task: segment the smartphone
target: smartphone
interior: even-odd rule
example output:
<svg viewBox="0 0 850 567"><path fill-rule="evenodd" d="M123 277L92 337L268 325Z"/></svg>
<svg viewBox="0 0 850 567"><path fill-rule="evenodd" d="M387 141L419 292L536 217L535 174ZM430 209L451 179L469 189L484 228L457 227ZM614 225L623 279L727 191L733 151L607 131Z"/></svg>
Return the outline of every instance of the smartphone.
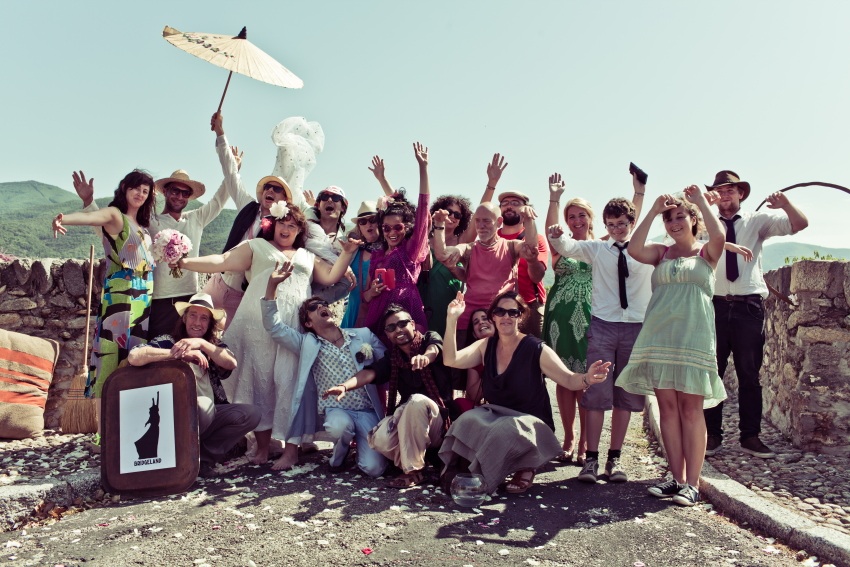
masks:
<svg viewBox="0 0 850 567"><path fill-rule="evenodd" d="M629 173L635 175L637 179L640 183L645 185L647 182L648 174L642 170L632 162L630 162L629 167Z"/></svg>
<svg viewBox="0 0 850 567"><path fill-rule="evenodd" d="M375 270L375 276L378 280L380 282L384 284L388 290L393 290L395 287L395 274L394 269L388 269L380 268Z"/></svg>

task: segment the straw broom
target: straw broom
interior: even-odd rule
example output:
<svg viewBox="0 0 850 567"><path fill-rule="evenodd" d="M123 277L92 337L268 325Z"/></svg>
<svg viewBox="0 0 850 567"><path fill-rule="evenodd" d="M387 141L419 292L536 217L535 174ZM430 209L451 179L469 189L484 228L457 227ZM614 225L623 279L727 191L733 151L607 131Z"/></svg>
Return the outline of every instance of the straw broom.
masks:
<svg viewBox="0 0 850 567"><path fill-rule="evenodd" d="M86 320L82 367L81 371L74 378L68 391L64 408L60 423L63 433L92 433L97 432L97 400L93 398L85 398L84 392L87 380L89 361L89 346L92 290L93 286L93 274L94 246L90 245L90 249L88 283L86 303Z"/></svg>

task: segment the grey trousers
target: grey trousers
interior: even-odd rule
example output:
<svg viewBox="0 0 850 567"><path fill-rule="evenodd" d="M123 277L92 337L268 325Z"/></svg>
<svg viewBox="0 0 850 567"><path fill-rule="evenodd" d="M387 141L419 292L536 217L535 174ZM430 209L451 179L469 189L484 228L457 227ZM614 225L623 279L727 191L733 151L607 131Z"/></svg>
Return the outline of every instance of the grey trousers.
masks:
<svg viewBox="0 0 850 567"><path fill-rule="evenodd" d="M229 450L249 432L254 430L259 423L261 417L260 410L251 404L222 404L216 405L210 404L209 398L198 397L200 444L200 461L212 464L222 461Z"/></svg>

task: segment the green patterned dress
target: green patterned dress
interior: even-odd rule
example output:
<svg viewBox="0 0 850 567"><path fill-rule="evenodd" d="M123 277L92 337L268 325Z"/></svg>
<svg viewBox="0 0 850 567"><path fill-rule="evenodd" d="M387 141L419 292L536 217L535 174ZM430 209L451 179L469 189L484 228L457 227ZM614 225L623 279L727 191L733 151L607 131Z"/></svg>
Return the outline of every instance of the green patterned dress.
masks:
<svg viewBox="0 0 850 567"><path fill-rule="evenodd" d="M153 287L153 262L150 249L151 239L146 230L140 227L126 215L122 215L124 220L123 229L114 239L103 229L103 244L108 266L103 286L100 313L98 317L85 393L86 397L100 397L103 384L108 377L128 355L129 351L136 346L148 342L148 325Z"/></svg>
<svg viewBox="0 0 850 567"><path fill-rule="evenodd" d="M543 340L556 352L563 362L571 371L583 373L586 369L587 338L586 333L590 323L592 283L592 267L584 262L561 256L554 266L555 281L548 294L544 315Z"/></svg>

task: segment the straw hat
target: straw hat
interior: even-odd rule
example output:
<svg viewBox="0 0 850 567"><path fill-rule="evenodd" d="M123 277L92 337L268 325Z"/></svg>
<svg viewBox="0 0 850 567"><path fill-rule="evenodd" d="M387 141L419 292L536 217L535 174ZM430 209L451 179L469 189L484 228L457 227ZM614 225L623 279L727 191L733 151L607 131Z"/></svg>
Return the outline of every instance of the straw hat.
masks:
<svg viewBox="0 0 850 567"><path fill-rule="evenodd" d="M292 193L286 181L281 177L273 175L262 177L257 185L256 193L258 202L262 200L263 188L264 185L269 182L275 182L281 185L284 189L285 198L288 203L292 203Z"/></svg>
<svg viewBox="0 0 850 567"><path fill-rule="evenodd" d="M191 200L196 199L205 193L205 187L203 183L192 180L186 171L181 169L178 169L172 173L170 177L160 179L155 182L155 190L164 194L166 187L169 183L180 183L192 189L192 195L188 198Z"/></svg>
<svg viewBox="0 0 850 567"><path fill-rule="evenodd" d="M174 304L179 316L182 317L187 309L191 306L195 306L204 308L208 310L215 321L220 321L226 314L225 309L214 309L212 299L210 295L205 293L197 293L190 298L189 302L176 302Z"/></svg>
<svg viewBox="0 0 850 567"><path fill-rule="evenodd" d="M724 170L717 173L713 185L706 185L707 189L712 190L722 186L735 185L739 187L743 192L742 196L740 200L743 201L750 195L750 185L748 182L742 181L736 173L730 170Z"/></svg>
<svg viewBox="0 0 850 567"><path fill-rule="evenodd" d="M348 226L349 233L353 231L358 227L357 218L366 217L377 215L377 201L362 201L356 215L350 222Z"/></svg>

